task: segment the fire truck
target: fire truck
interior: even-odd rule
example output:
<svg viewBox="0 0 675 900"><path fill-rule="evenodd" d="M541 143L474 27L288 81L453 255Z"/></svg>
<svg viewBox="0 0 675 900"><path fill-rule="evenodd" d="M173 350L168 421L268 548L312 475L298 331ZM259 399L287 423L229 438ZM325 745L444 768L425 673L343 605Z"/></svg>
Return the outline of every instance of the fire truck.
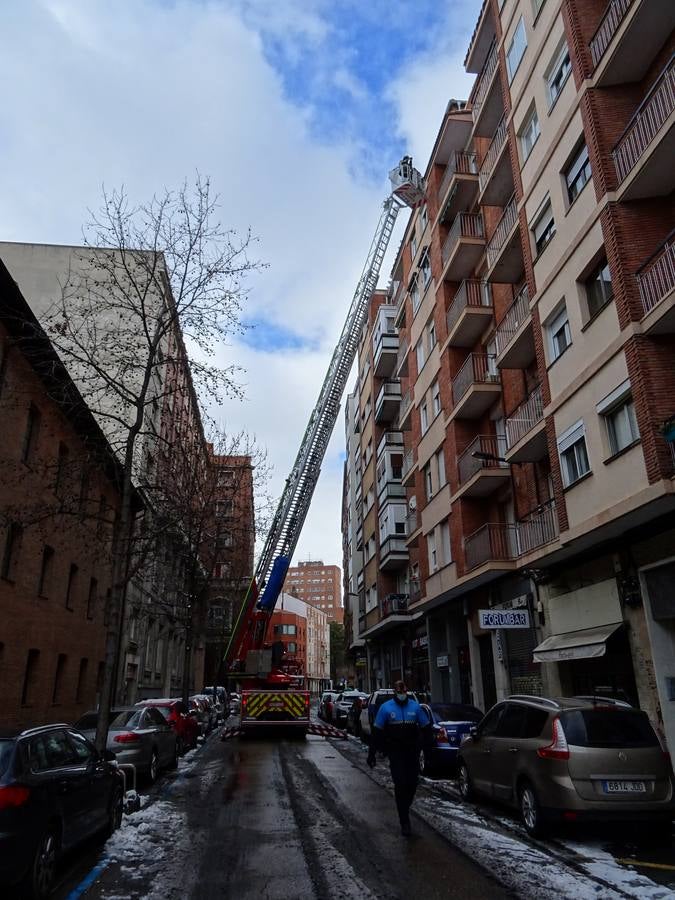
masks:
<svg viewBox="0 0 675 900"><path fill-rule="evenodd" d="M257 564L255 573L238 613L224 657L228 681L236 680L241 686L241 722L239 730L244 733L267 727L291 728L303 735L312 730L310 723L310 695L306 687L305 674L297 662L284 657L282 643L266 645L265 637L308 511L328 444L338 416L342 397L357 352L360 335L367 318L369 300L376 287L381 267L398 214L403 207L415 208L424 198L423 178L413 166L411 157L406 156L390 174L391 192L384 202L367 258L317 401L311 415L292 470L288 478Z"/></svg>

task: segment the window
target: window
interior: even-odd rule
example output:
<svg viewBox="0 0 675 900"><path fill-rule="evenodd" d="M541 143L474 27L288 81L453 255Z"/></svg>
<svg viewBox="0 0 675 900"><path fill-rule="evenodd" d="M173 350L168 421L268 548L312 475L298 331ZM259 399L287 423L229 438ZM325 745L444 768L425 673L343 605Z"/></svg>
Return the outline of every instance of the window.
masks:
<svg viewBox="0 0 675 900"><path fill-rule="evenodd" d="M449 522L445 521L440 525L441 546L443 562L444 565L449 565L452 561L452 557L450 537L450 529Z"/></svg>
<svg viewBox="0 0 675 900"><path fill-rule="evenodd" d="M426 327L427 333L427 348L429 354L436 344L436 334L435 323L433 315Z"/></svg>
<svg viewBox="0 0 675 900"><path fill-rule="evenodd" d="M571 63L569 53L566 44L563 44L547 71L546 77L547 90L550 106L554 105L558 98L571 71Z"/></svg>
<svg viewBox="0 0 675 900"><path fill-rule="evenodd" d="M417 366L418 374L424 366L426 360L425 355L424 347L422 339L420 338L416 345L415 349Z"/></svg>
<svg viewBox="0 0 675 900"><path fill-rule="evenodd" d="M568 200L572 204L591 177L591 169L587 146L584 142L575 152L564 173L567 188Z"/></svg>
<svg viewBox="0 0 675 900"><path fill-rule="evenodd" d="M80 489L78 503L78 512L81 522L86 517L88 510L90 480L89 469L85 466L81 470Z"/></svg>
<svg viewBox="0 0 675 900"><path fill-rule="evenodd" d="M80 734L76 732L68 732L68 739L74 752L77 762L86 765L93 761L96 757L93 746ZM88 660L82 660L85 664Z"/></svg>
<svg viewBox="0 0 675 900"><path fill-rule="evenodd" d="M434 418L440 413L441 409L440 388L438 382L435 382L432 387L431 391L432 401L432 414Z"/></svg>
<svg viewBox="0 0 675 900"><path fill-rule="evenodd" d="M544 4L546 0L532 0L533 11L534 19L536 19Z"/></svg>
<svg viewBox="0 0 675 900"><path fill-rule="evenodd" d="M67 609L72 610L77 586L78 572L78 567L75 563L70 565L65 604Z"/></svg>
<svg viewBox="0 0 675 900"><path fill-rule="evenodd" d="M67 767L78 762L75 752L64 732L52 731L31 739L28 751L29 762L32 773Z"/></svg>
<svg viewBox="0 0 675 900"><path fill-rule="evenodd" d="M420 421L422 435L427 432L429 426L428 409L426 401L420 406Z"/></svg>
<svg viewBox="0 0 675 900"><path fill-rule="evenodd" d="M439 489L447 483L447 479L445 467L444 454L443 447L435 455L436 464L438 479L438 485Z"/></svg>
<svg viewBox="0 0 675 900"><path fill-rule="evenodd" d="M424 468L424 481L427 501L433 497L433 485L431 469L431 464L427 463Z"/></svg>
<svg viewBox="0 0 675 900"><path fill-rule="evenodd" d="M423 233L428 225L428 213L426 205L421 208L419 220L420 224L420 232Z"/></svg>
<svg viewBox="0 0 675 900"><path fill-rule="evenodd" d="M558 438L558 446L564 487L568 487L573 484L591 471L585 443L585 434L583 421L579 421Z"/></svg>
<svg viewBox="0 0 675 900"><path fill-rule="evenodd" d="M429 567L430 573L435 572L438 568L438 561L437 556L436 541L434 532L430 532L427 536L427 543Z"/></svg>
<svg viewBox="0 0 675 900"><path fill-rule="evenodd" d="M547 200L541 212L536 218L531 228L534 240L536 251L536 256L540 255L556 233L554 218L550 200Z"/></svg>
<svg viewBox="0 0 675 900"><path fill-rule="evenodd" d="M297 646L296 642L288 642L286 646L286 649L289 654L295 654L297 651Z"/></svg>
<svg viewBox="0 0 675 900"><path fill-rule="evenodd" d="M223 500L221 501L216 501L215 508L217 518L226 518L231 516L233 511L233 500Z"/></svg>
<svg viewBox="0 0 675 900"><path fill-rule="evenodd" d="M418 244L418 239L416 233L413 233L411 240L411 256L413 260L417 254Z"/></svg>
<svg viewBox="0 0 675 900"><path fill-rule="evenodd" d="M22 693L21 706L30 706L34 699L34 694L37 678L37 670L39 662L40 652L38 649L29 649L27 657Z"/></svg>
<svg viewBox="0 0 675 900"><path fill-rule="evenodd" d="M22 462L26 463L30 462L35 452L40 428L41 415L38 409L31 404L29 407L22 449Z"/></svg>
<svg viewBox="0 0 675 900"><path fill-rule="evenodd" d="M52 700L52 705L58 705L62 700L62 692L65 670L66 669L67 657L65 654L59 654L57 660L54 682Z"/></svg>
<svg viewBox="0 0 675 900"><path fill-rule="evenodd" d="M613 299L613 293L611 275L607 261L603 259L596 268L586 280L584 284L585 288L589 317L592 318L606 305Z"/></svg>
<svg viewBox="0 0 675 900"><path fill-rule="evenodd" d="M550 320L546 327L549 343L551 361L558 359L562 354L572 343L571 336L566 307L563 305L562 309Z"/></svg>
<svg viewBox="0 0 675 900"><path fill-rule="evenodd" d="M17 573L19 557L23 535L23 529L19 523L13 522L8 527L6 536L1 568L0 569L0 577L9 581L14 581Z"/></svg>
<svg viewBox="0 0 675 900"><path fill-rule="evenodd" d="M519 66L527 46L527 42L524 22L521 15L507 50L506 55L506 61L509 83L511 83Z"/></svg>
<svg viewBox="0 0 675 900"><path fill-rule="evenodd" d="M48 598L51 584L51 578L54 555L54 549L48 545L44 545L43 551L41 567L38 588L38 596Z"/></svg>
<svg viewBox="0 0 675 900"><path fill-rule="evenodd" d="M96 578L91 578L90 583L87 602L87 608L86 613L87 619L93 619L94 617L97 603L98 593L98 583Z"/></svg>
<svg viewBox="0 0 675 900"><path fill-rule="evenodd" d="M523 163L527 160L540 134L540 128L536 108L533 106L523 123L518 134Z"/></svg>
<svg viewBox="0 0 675 900"><path fill-rule="evenodd" d="M68 447L64 444L60 442L58 449L54 490L58 496L62 496L65 487L69 453Z"/></svg>
<svg viewBox="0 0 675 900"><path fill-rule="evenodd" d="M526 707L508 702L505 706L496 731L496 737L511 738L516 738L520 736L525 724L526 714Z"/></svg>
<svg viewBox="0 0 675 900"><path fill-rule="evenodd" d="M597 412L604 418L610 452L612 456L639 440L640 436L636 417L634 403L630 391L630 383L627 379L613 391L596 406Z"/></svg>
<svg viewBox="0 0 675 900"><path fill-rule="evenodd" d="M419 268L422 275L424 288L426 288L431 278L431 267L428 249L425 249L420 261Z"/></svg>
<svg viewBox="0 0 675 900"><path fill-rule="evenodd" d="M274 626L274 634L281 635L290 635L295 636L297 633L297 626L294 624L283 624Z"/></svg>
<svg viewBox="0 0 675 900"><path fill-rule="evenodd" d="M416 313L419 307L421 300L420 290L419 287L417 273L415 273L410 280L409 291L411 298L413 310L413 313Z"/></svg>

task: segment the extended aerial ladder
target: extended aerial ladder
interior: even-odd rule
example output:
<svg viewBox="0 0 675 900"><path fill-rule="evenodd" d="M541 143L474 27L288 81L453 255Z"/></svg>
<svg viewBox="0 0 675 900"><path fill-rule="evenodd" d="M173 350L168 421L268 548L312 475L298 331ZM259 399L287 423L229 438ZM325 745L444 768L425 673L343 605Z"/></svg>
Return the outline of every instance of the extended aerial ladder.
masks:
<svg viewBox="0 0 675 900"><path fill-rule="evenodd" d="M252 677L263 678L269 687L288 687L297 682L292 672L285 671L262 653L266 630L280 592L310 506L328 444L338 416L342 398L358 348L359 340L367 315L370 298L375 288L398 214L404 206L415 208L423 198L423 178L413 167L411 157L405 157L389 174L392 190L384 203L374 236L341 333L333 354L317 401L311 415L292 470L287 480L257 565L254 577L240 609L224 657L226 670L240 672Z"/></svg>

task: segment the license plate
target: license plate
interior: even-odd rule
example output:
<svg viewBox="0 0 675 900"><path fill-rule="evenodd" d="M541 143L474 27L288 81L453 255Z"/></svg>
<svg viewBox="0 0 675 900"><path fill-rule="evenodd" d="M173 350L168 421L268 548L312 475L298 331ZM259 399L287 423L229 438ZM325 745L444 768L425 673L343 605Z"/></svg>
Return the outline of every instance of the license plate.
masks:
<svg viewBox="0 0 675 900"><path fill-rule="evenodd" d="M646 784L642 781L603 781L603 789L604 793L646 793Z"/></svg>

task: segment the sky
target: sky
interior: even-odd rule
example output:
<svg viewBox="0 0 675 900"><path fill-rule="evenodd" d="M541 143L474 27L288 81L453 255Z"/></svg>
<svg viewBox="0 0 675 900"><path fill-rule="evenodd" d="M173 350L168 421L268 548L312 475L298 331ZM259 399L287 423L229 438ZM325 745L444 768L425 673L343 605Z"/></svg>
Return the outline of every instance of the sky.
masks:
<svg viewBox="0 0 675 900"><path fill-rule="evenodd" d="M389 187L386 173L408 152L423 172L448 99L466 99L472 83L461 65L480 9L480 0L174 0L4 0L0 5L0 80L5 86L0 114L0 240L80 244L89 209L98 209L103 185L107 190L124 185L131 199L141 202L199 172L209 176L219 199L222 225L254 234L253 254L266 267L249 278L242 316L249 328L218 351L223 362L243 367L244 398L208 412L233 433L246 429L267 451L273 470L269 491L277 498L292 466L355 289ZM311 558L342 566L340 527L345 418L340 414L294 561ZM380 286L385 286L407 216L401 213L382 271Z"/></svg>

